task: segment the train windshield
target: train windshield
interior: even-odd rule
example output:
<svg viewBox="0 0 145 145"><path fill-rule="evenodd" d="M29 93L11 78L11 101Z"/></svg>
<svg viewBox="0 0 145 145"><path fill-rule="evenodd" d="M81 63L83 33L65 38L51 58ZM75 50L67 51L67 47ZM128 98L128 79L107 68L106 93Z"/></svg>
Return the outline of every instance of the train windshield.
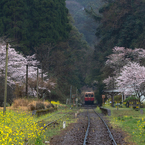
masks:
<svg viewBox="0 0 145 145"><path fill-rule="evenodd" d="M87 97L88 97L87 93L86 96Z"/></svg>
<svg viewBox="0 0 145 145"><path fill-rule="evenodd" d="M92 93L87 93L86 92L85 97L94 97L94 94Z"/></svg>

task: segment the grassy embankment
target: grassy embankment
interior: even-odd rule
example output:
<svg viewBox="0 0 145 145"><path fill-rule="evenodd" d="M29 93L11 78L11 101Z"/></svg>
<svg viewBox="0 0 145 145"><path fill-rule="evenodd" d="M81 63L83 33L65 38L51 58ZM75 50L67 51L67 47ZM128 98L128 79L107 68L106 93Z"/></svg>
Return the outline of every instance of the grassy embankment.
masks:
<svg viewBox="0 0 145 145"><path fill-rule="evenodd" d="M143 110L144 114L141 114L140 111L135 111L134 109L128 108L119 108L119 110L116 109L118 108L113 108L109 106L105 106L103 107L107 108L111 110L111 118L109 115L108 118L113 128L119 128L126 132L127 135L125 139L127 142L131 142L131 144L138 145L145 145L145 108L140 108Z"/></svg>
<svg viewBox="0 0 145 145"><path fill-rule="evenodd" d="M21 111L19 107L18 110L14 109L11 109L11 107L7 108L6 114L4 116L1 108L0 113L0 144L3 145L13 145L15 144L22 145L26 142L28 142L29 145L43 145L45 141L49 141L51 137L55 135L60 133L61 130L63 130L63 121L66 121L66 126L67 126L71 123L76 122L76 119L74 118L74 114L76 111L76 109L70 109L70 106L58 105L58 111L41 116L40 117L32 116L31 112L27 111ZM46 124L59 118L62 117L57 123L54 127L54 125L52 125L47 128L43 130L41 130ZM65 113L70 113L68 114L64 116ZM36 122L41 121L38 123Z"/></svg>

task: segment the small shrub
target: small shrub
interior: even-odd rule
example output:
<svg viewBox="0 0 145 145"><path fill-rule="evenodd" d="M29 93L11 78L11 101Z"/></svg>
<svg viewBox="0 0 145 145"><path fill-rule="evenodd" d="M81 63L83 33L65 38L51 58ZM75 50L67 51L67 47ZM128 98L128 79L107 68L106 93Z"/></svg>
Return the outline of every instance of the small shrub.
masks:
<svg viewBox="0 0 145 145"><path fill-rule="evenodd" d="M51 104L51 107L54 108L54 106L55 105Z"/></svg>
<svg viewBox="0 0 145 145"><path fill-rule="evenodd" d="M54 108L54 105L50 103L50 104L47 105L46 108L52 108L50 107Z"/></svg>
<svg viewBox="0 0 145 145"><path fill-rule="evenodd" d="M114 97L114 101L118 103L122 101L122 96L121 95L117 95L115 96Z"/></svg>
<svg viewBox="0 0 145 145"><path fill-rule="evenodd" d="M145 102L141 103L140 109L141 108L145 108Z"/></svg>
<svg viewBox="0 0 145 145"><path fill-rule="evenodd" d="M43 109L45 109L45 106L43 102L38 101L37 103L36 101L36 110Z"/></svg>
<svg viewBox="0 0 145 145"><path fill-rule="evenodd" d="M55 106L47 101L45 102L44 102L40 100L39 101L35 101L30 99L20 98L16 99L15 99L13 103L13 108L18 108L19 107L23 108L23 106L26 110L31 111L36 110L50 108Z"/></svg>
<svg viewBox="0 0 145 145"><path fill-rule="evenodd" d="M51 106L50 106L50 102L47 101L46 102L43 102L45 106L45 108L50 108ZM49 107L50 106L50 107Z"/></svg>
<svg viewBox="0 0 145 145"><path fill-rule="evenodd" d="M29 104L28 106L28 110L31 111L36 110L36 106L33 104Z"/></svg>
<svg viewBox="0 0 145 145"><path fill-rule="evenodd" d="M49 104L45 106L47 107L45 108L51 108L51 104Z"/></svg>
<svg viewBox="0 0 145 145"><path fill-rule="evenodd" d="M23 99L19 98L17 100L16 98L13 102L13 106L14 108L18 108L20 106L27 106L29 102L27 99L21 98Z"/></svg>
<svg viewBox="0 0 145 145"><path fill-rule="evenodd" d="M127 98L123 101L126 102L127 102L131 100L140 100L134 96L131 96Z"/></svg>
<svg viewBox="0 0 145 145"><path fill-rule="evenodd" d="M19 84L15 84L15 89L14 94L16 98L20 98L24 97L25 92L24 94L24 92L25 88L24 90L25 86L24 85L20 86Z"/></svg>

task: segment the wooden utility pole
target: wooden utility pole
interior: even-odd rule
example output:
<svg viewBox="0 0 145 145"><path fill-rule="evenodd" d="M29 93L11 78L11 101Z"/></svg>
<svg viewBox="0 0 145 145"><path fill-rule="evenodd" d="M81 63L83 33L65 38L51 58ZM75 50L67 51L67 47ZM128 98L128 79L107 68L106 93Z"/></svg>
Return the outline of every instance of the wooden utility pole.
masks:
<svg viewBox="0 0 145 145"><path fill-rule="evenodd" d="M41 62L41 78L43 82L43 67Z"/></svg>
<svg viewBox="0 0 145 145"><path fill-rule="evenodd" d="M37 100L38 98L38 67L37 69Z"/></svg>
<svg viewBox="0 0 145 145"><path fill-rule="evenodd" d="M76 96L77 98L77 93L78 89L76 87Z"/></svg>
<svg viewBox="0 0 145 145"><path fill-rule="evenodd" d="M26 66L26 96L28 99L28 63Z"/></svg>
<svg viewBox="0 0 145 145"><path fill-rule="evenodd" d="M43 66L41 61L41 86L43 86ZM43 97L43 93L45 92L41 91L41 97Z"/></svg>
<svg viewBox="0 0 145 145"><path fill-rule="evenodd" d="M105 95L102 95L102 100L104 106L104 103Z"/></svg>
<svg viewBox="0 0 145 145"><path fill-rule="evenodd" d="M8 61L8 43L6 43L6 57L5 70L5 84L4 97L4 106L3 113L4 115L6 111L6 107L7 93L7 75Z"/></svg>
<svg viewBox="0 0 145 145"><path fill-rule="evenodd" d="M70 88L70 103L71 105L71 101L72 91L72 85Z"/></svg>
<svg viewBox="0 0 145 145"><path fill-rule="evenodd" d="M111 95L112 107L114 107L114 94Z"/></svg>

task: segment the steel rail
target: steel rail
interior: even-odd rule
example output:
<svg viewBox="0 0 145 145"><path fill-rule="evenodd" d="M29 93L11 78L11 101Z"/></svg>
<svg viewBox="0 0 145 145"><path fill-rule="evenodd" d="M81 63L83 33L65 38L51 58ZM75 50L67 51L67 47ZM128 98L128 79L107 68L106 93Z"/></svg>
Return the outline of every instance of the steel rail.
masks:
<svg viewBox="0 0 145 145"><path fill-rule="evenodd" d="M117 144L113 137L109 128L105 122L99 114L93 109L94 111L100 118L105 125L108 131L109 135L109 136L113 142L113 145L117 145Z"/></svg>
<svg viewBox="0 0 145 145"><path fill-rule="evenodd" d="M88 125L87 129L84 140L83 145L86 145L86 141L88 136L90 125L90 119L89 112L88 115ZM88 110L86 111L88 112Z"/></svg>

